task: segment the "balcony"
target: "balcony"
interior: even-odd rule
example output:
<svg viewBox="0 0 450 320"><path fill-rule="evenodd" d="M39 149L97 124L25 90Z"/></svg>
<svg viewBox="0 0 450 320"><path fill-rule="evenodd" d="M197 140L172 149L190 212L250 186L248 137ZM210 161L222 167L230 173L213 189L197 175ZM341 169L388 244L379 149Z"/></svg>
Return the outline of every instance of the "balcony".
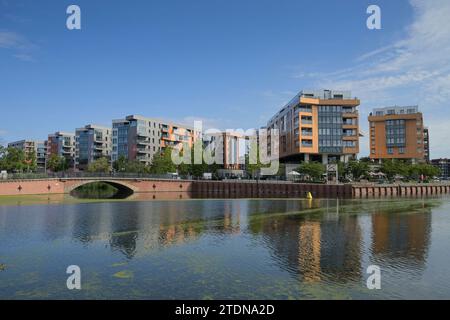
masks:
<svg viewBox="0 0 450 320"><path fill-rule="evenodd" d="M354 119L348 119L343 121L342 126L343 129L357 129L358 127L358 122Z"/></svg>
<svg viewBox="0 0 450 320"><path fill-rule="evenodd" d="M138 137L143 137L147 138L150 137L150 134L146 132L141 132L143 131L139 132L136 133Z"/></svg>
<svg viewBox="0 0 450 320"><path fill-rule="evenodd" d="M356 147L343 147L343 153L346 154L355 154L359 153L359 151L358 146L354 146Z"/></svg>
<svg viewBox="0 0 450 320"><path fill-rule="evenodd" d="M352 111L354 112L343 112L342 115L343 118L358 118L358 112L356 111Z"/></svg>
<svg viewBox="0 0 450 320"><path fill-rule="evenodd" d="M151 150L150 149L138 148L137 151L137 153L144 154L150 154L151 152Z"/></svg>
<svg viewBox="0 0 450 320"><path fill-rule="evenodd" d="M358 136L354 135L345 135L342 137L343 141L356 141L360 138Z"/></svg>
<svg viewBox="0 0 450 320"><path fill-rule="evenodd" d="M137 139L136 143L139 145L144 145L148 146L152 144L151 143L149 140L143 139Z"/></svg>
<svg viewBox="0 0 450 320"><path fill-rule="evenodd" d="M138 156L137 155L136 160L143 162L149 162L151 159L149 157L145 156Z"/></svg>

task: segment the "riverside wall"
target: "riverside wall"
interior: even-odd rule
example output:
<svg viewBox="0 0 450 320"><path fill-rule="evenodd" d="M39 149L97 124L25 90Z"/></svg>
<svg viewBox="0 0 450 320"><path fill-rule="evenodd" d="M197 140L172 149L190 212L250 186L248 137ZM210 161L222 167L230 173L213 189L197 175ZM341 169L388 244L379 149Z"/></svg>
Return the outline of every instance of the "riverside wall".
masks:
<svg viewBox="0 0 450 320"><path fill-rule="evenodd" d="M0 180L0 196L32 195L47 194L68 194L78 187L90 183L100 181L109 183L115 186L131 189L135 194L152 192L156 193L161 192L177 192L198 194L206 198L222 197L229 198L253 198L266 197L271 198L304 197L310 192L314 198L353 198L399 196L420 196L444 194L450 193L450 184L408 184L394 185L346 184L339 185L313 184L267 181L246 181L240 180L218 181L172 180L154 179L131 179L125 178L121 179L89 178L70 178L66 179L13 180Z"/></svg>

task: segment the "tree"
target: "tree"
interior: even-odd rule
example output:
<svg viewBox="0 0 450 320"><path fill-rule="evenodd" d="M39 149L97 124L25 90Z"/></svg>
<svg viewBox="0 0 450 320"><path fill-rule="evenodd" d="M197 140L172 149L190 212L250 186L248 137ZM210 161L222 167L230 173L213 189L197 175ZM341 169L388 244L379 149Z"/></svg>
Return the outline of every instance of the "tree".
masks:
<svg viewBox="0 0 450 320"><path fill-rule="evenodd" d="M422 175L425 179L429 178L440 175L440 169L434 166L427 164L414 164L409 167L409 175L415 179L419 179Z"/></svg>
<svg viewBox="0 0 450 320"><path fill-rule="evenodd" d="M177 169L178 169L178 173L179 173L183 175L191 175L198 178L203 176L203 174L208 172L212 172L213 168L213 166L208 166L204 160L203 158L203 154L202 153L201 163L196 165L195 160L195 150L199 145L202 146L203 142L201 139L196 141L190 149L191 155L191 163L186 164L184 163L180 164ZM182 150L181 154L182 156L185 151L186 150ZM203 150L203 148L199 149Z"/></svg>
<svg viewBox="0 0 450 320"><path fill-rule="evenodd" d="M146 164L139 161L140 160L135 160L129 161L125 156L121 155L117 160L113 162L113 168L116 172L133 173L137 173L141 174L150 172L150 168Z"/></svg>
<svg viewBox="0 0 450 320"><path fill-rule="evenodd" d="M172 148L168 147L166 149L154 155L152 163L150 167L150 172L154 174L164 174L176 172L177 169L175 165L172 160L171 156L172 152Z"/></svg>
<svg viewBox="0 0 450 320"><path fill-rule="evenodd" d="M23 150L11 147L0 149L0 158L1 156L0 169L5 170L11 172L21 172L27 168L25 160L27 159Z"/></svg>
<svg viewBox="0 0 450 320"><path fill-rule="evenodd" d="M397 160L393 160L389 159L390 160L384 160L380 168L380 171L385 174L388 179L391 180L397 175L404 176L408 176L409 172L409 166L410 165L405 162Z"/></svg>
<svg viewBox="0 0 450 320"><path fill-rule="evenodd" d="M25 154L25 161L24 161L27 168L27 171L32 172L36 171L37 167L37 159L36 152L37 151L33 150L32 151Z"/></svg>
<svg viewBox="0 0 450 320"><path fill-rule="evenodd" d="M108 159L104 157L102 157L89 164L88 169L86 169L90 172L97 173L106 173L110 172L110 165Z"/></svg>
<svg viewBox="0 0 450 320"><path fill-rule="evenodd" d="M4 159L6 156L6 148L4 146L0 145L0 170L4 170Z"/></svg>
<svg viewBox="0 0 450 320"><path fill-rule="evenodd" d="M250 150L255 150L256 148L256 161L252 161L257 163L250 163L250 158L249 154L245 154L245 161L246 169L249 174L252 178L254 178L259 175L260 170L265 167L267 167L267 165L262 164L260 157L260 150L259 146L256 141L252 141L251 145L250 146ZM279 172L280 174L280 169Z"/></svg>
<svg viewBox="0 0 450 320"><path fill-rule="evenodd" d="M67 170L69 166L69 165L65 157L59 156L55 154L52 154L48 160L47 165L48 169L49 169L54 172L58 172Z"/></svg>
<svg viewBox="0 0 450 320"><path fill-rule="evenodd" d="M279 166L278 171L276 175L277 176L281 178L285 177L287 173L286 170L286 164L283 163L279 163Z"/></svg>
<svg viewBox="0 0 450 320"><path fill-rule="evenodd" d="M114 161L113 164L113 169L118 172L122 172L126 171L127 165L128 165L128 161L124 155L120 155L118 159L119 160Z"/></svg>
<svg viewBox="0 0 450 320"><path fill-rule="evenodd" d="M145 174L150 172L150 167L145 164L146 163L141 162L138 160L133 160L131 161L127 161L124 172L131 173Z"/></svg>
<svg viewBox="0 0 450 320"><path fill-rule="evenodd" d="M368 157L362 157L358 160L361 162L363 162L370 163L371 161L372 160Z"/></svg>
<svg viewBox="0 0 450 320"><path fill-rule="evenodd" d="M297 171L302 174L310 176L313 180L322 180L324 174L325 174L326 170L324 165L320 163L316 162L304 162L298 167Z"/></svg>
<svg viewBox="0 0 450 320"><path fill-rule="evenodd" d="M348 173L352 175L353 179L358 180L362 177L367 176L369 172L369 163L365 161L362 161L352 160L348 162L346 170L347 172Z"/></svg>

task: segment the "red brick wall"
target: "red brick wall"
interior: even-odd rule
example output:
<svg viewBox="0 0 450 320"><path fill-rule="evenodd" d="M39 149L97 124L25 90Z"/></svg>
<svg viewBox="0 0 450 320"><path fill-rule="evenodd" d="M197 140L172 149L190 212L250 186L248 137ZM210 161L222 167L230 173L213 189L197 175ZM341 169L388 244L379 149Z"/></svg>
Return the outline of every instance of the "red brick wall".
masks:
<svg viewBox="0 0 450 320"><path fill-rule="evenodd" d="M0 195L23 195L46 194L53 194L64 193L64 183L56 179L57 180L32 180L0 182Z"/></svg>
<svg viewBox="0 0 450 320"><path fill-rule="evenodd" d="M0 195L23 195L46 194L58 194L69 193L78 186L92 182L99 181L109 181L107 180L97 180L69 179L65 180L53 179L47 180L34 180L12 181L0 181ZM163 180L140 180L132 179L130 180L109 180L128 187L137 193L144 192L183 192L192 191L192 181L181 181L175 180L171 181Z"/></svg>

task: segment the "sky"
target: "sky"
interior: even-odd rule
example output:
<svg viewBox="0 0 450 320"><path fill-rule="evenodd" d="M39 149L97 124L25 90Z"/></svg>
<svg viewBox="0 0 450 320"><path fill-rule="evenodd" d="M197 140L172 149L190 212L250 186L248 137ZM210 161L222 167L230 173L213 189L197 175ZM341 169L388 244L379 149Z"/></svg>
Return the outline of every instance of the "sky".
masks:
<svg viewBox="0 0 450 320"><path fill-rule="evenodd" d="M74 132L76 128L89 124L111 125L111 120L134 114L192 124L194 120L203 120L205 127L221 129L248 129L262 126L299 91L305 89L352 90L352 95L361 99L360 124L362 133L360 157L369 155L367 114L375 107L398 105L418 105L430 130L432 158L450 157L450 144L446 143L450 130L450 22L450 1L446 0L226 0L117 0L113 1L101 0L0 0L0 143L23 139L46 139L48 134L57 131ZM382 30L369 30L366 25L367 7L375 3L381 8ZM74 3L81 8L81 30L68 30L66 26L66 8Z"/></svg>

